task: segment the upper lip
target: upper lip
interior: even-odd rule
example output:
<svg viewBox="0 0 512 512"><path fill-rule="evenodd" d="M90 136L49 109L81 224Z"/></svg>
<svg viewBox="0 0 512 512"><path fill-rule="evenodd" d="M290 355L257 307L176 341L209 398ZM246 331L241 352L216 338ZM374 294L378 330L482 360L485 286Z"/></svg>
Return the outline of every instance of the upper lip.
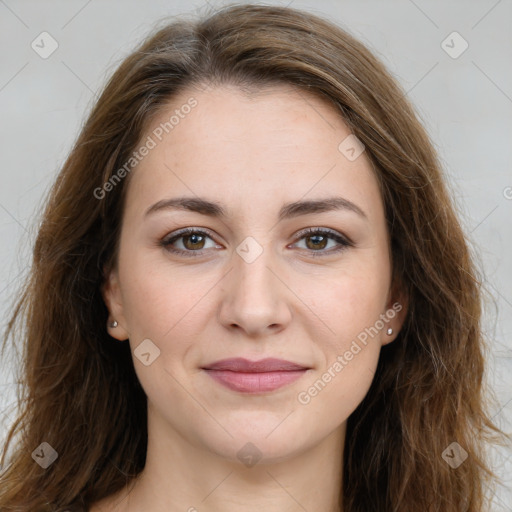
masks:
<svg viewBox="0 0 512 512"><path fill-rule="evenodd" d="M273 358L267 358L256 361L251 361L244 358L230 358L217 361L201 368L208 370L227 370L236 372L253 373L259 373L277 371L291 371L304 370L309 368L302 365L285 360Z"/></svg>

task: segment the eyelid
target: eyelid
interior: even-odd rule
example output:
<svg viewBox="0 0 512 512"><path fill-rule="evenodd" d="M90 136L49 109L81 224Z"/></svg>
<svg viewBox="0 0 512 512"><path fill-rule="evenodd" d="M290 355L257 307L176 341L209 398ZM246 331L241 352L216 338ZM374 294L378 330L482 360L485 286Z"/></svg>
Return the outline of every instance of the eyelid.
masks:
<svg viewBox="0 0 512 512"><path fill-rule="evenodd" d="M197 234L204 235L215 241L215 238L210 230L206 228L201 228L187 227L173 232L167 235L158 242L158 245L162 247L167 251L174 254L190 256L200 256L204 253L205 249L194 251L187 251L172 248L171 244L183 237L192 234Z"/></svg>
<svg viewBox="0 0 512 512"><path fill-rule="evenodd" d="M306 235L314 235L318 233L330 235L334 239L338 238L343 241L347 245L354 245L353 241L349 237L344 234L337 231L329 228L317 227L310 228L306 228L302 230L295 234L295 238L299 239L304 237Z"/></svg>
<svg viewBox="0 0 512 512"><path fill-rule="evenodd" d="M307 228L298 232L295 236L296 240L293 245L308 236L316 236L314 235L326 236L328 239L333 240L338 244L337 246L328 250L319 250L317 251L305 249L299 249L307 252L308 257L319 258L327 258L331 256L336 255L346 250L351 247L354 247L354 244L350 238L343 234L329 228L316 227L312 228Z"/></svg>
<svg viewBox="0 0 512 512"><path fill-rule="evenodd" d="M355 246L350 238L343 234L330 228L316 227L309 227L298 232L294 235L295 241L291 246L295 244L308 236L316 236L314 235L326 236L337 243L338 247L327 250L319 250L317 251L305 249L299 249L306 252L314 257L326 257L333 254L338 253L349 247ZM203 228L187 227L176 231L169 234L159 241L159 245L169 252L180 255L191 256L200 256L209 249L202 249L194 251L190 250L172 249L172 243L190 234L197 234L205 236L215 241L215 237L209 229Z"/></svg>

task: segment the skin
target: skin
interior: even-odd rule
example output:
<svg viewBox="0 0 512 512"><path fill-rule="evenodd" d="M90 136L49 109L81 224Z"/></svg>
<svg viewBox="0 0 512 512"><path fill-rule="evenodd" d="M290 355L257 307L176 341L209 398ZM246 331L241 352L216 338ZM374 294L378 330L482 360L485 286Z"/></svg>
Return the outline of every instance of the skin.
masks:
<svg viewBox="0 0 512 512"><path fill-rule="evenodd" d="M352 132L329 103L286 86L274 86L249 94L229 85L183 90L153 122L142 140L192 96L199 102L138 165L132 174L123 216L119 258L102 290L111 317L120 325L107 328L110 335L131 345L132 353L145 338L160 349L160 355L147 367L134 355L135 370L148 398L148 450L146 467L134 484L93 506L92 511L174 511L245 512L257 510L334 512L343 509L339 499L346 420L369 391L382 345L393 342L404 320L406 305L392 290L390 252L382 199L366 153L350 162L337 147ZM253 360L274 357L300 363L311 368L301 378L277 390L250 395L225 388L199 367L221 359L238 356ZM343 356L360 333L372 325L398 301L404 306L349 362L308 404L299 403L298 396L321 378L339 355ZM347 209L312 213L278 221L277 214L284 203L340 196L357 205L367 217ZM224 219L189 211L166 208L145 217L144 212L159 200L181 196L198 197L221 203L229 213ZM170 252L158 243L187 226L208 231L207 235L177 239L172 246L188 253L181 256ZM338 242L299 234L305 228L330 229L354 242L337 253ZM249 235L263 252L250 264L235 251ZM250 441L263 457L250 468L236 454Z"/></svg>

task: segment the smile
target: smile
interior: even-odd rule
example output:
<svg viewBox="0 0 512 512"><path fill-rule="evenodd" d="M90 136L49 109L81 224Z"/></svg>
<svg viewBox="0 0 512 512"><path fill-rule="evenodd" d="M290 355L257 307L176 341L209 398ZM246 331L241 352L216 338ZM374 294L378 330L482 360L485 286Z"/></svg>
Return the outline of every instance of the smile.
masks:
<svg viewBox="0 0 512 512"><path fill-rule="evenodd" d="M305 374L308 369L301 369L303 370L285 371L257 372L242 372L226 370L205 370L212 378L229 389L240 392L249 393L256 393L273 391L295 381Z"/></svg>

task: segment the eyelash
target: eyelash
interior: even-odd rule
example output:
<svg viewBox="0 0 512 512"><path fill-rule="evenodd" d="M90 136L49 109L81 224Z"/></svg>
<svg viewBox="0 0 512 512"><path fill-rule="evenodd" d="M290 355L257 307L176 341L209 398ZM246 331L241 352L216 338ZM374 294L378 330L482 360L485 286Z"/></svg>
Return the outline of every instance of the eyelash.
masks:
<svg viewBox="0 0 512 512"><path fill-rule="evenodd" d="M317 236L326 236L340 244L339 247L327 251L323 250L316 251L307 249L313 257L322 257L334 254L342 251L354 245L348 238L340 235L336 232L329 229L313 228L309 228L300 232L297 236L299 237L298 241L308 237ZM171 246L175 241L193 234L205 235L209 238L212 238L208 232L201 229L187 228L181 230L169 238L164 238L158 243L168 251L172 253L189 257L194 257L201 256L205 250L198 250L196 251L176 249Z"/></svg>

